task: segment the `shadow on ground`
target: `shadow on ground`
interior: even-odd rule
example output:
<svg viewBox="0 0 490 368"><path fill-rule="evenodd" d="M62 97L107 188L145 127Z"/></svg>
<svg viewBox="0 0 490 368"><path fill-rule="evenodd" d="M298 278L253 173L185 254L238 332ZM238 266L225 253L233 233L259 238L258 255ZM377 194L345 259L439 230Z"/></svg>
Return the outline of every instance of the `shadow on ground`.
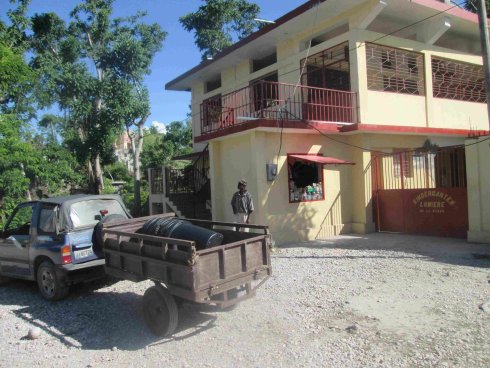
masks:
<svg viewBox="0 0 490 368"><path fill-rule="evenodd" d="M15 306L11 310L17 317L26 321L31 325L39 327L45 333L57 339L66 346L92 350L110 349L127 350L134 351L150 345L184 339L198 334L213 327L216 318L215 313L216 309L194 305L184 305L179 311L179 325L174 335L170 338L162 339L151 334L145 324L142 313L142 296L133 292L117 292L106 289L95 290L87 286L77 287L66 300L55 302L49 302L41 298L35 283L31 282L13 280L4 285L0 286L0 305Z"/></svg>
<svg viewBox="0 0 490 368"><path fill-rule="evenodd" d="M301 242L282 245L277 249L286 248L302 248L358 250L383 250L396 252L400 252L399 256L393 257L379 256L375 254L368 256L343 255L340 252L338 256L330 256L333 258L337 258L341 257L354 259L359 258L406 258L407 253L425 257L434 262L485 268L490 268L490 244L477 244L469 243L462 239L422 236L401 234L383 233L374 233L359 235L355 234L338 236L323 240ZM305 258L311 258L306 255Z"/></svg>

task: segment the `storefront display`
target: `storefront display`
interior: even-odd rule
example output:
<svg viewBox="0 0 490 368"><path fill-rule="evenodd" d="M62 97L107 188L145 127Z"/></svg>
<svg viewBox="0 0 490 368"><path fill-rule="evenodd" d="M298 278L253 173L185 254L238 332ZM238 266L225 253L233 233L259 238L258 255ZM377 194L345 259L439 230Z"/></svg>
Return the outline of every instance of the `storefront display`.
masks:
<svg viewBox="0 0 490 368"><path fill-rule="evenodd" d="M317 163L288 156L288 172L289 194L289 203L324 200L323 177L323 166Z"/></svg>

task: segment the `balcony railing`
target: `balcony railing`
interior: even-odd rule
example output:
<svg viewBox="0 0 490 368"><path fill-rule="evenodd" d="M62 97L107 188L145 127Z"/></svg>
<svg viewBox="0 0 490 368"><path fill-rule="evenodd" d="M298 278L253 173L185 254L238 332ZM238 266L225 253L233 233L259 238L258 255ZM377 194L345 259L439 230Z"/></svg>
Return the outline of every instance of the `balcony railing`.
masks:
<svg viewBox="0 0 490 368"><path fill-rule="evenodd" d="M343 123L357 123L357 94L353 92L265 81L260 81L228 94L208 99L201 104L201 134L206 134L234 126L248 123L252 120L264 119L273 120L298 120Z"/></svg>

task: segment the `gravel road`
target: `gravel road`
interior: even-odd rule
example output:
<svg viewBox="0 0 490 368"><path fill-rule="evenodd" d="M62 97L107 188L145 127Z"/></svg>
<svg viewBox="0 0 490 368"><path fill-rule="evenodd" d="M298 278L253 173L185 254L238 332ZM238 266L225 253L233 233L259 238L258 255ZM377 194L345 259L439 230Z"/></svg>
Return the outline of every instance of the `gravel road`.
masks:
<svg viewBox="0 0 490 368"><path fill-rule="evenodd" d="M168 339L157 339L146 330L141 311L141 297L151 282L134 283L123 281L101 289L77 288L66 301L51 303L42 300L33 283L14 281L0 287L0 367L100 367L335 367L490 367L490 245L471 245L461 240L386 234L371 234L366 236L341 236L324 241L296 244L277 249L273 256L273 276L260 288L256 297L242 303L232 311L222 312L213 307L184 304L180 311L180 324L175 335ZM29 329L37 326L42 330L39 339L27 339Z"/></svg>

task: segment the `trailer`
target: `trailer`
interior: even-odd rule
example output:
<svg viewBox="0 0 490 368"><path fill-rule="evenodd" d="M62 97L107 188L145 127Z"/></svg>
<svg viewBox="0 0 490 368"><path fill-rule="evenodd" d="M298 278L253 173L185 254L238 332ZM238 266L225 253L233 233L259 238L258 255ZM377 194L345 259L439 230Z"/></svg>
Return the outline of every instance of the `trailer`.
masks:
<svg viewBox="0 0 490 368"><path fill-rule="evenodd" d="M146 324L153 334L160 336L172 335L178 324L178 302L183 300L196 303L214 304L222 308L230 308L238 303L255 295L256 291L271 275L272 271L270 257L271 237L267 226L253 225L190 219L184 219L194 225L218 232L223 235L222 245L198 250L194 241L142 234L141 230L144 224L151 219L175 217L173 213L157 215L104 224L102 231L103 247L105 258L105 273L117 278L137 282L150 279L155 284L146 291L143 297L143 313Z"/></svg>

